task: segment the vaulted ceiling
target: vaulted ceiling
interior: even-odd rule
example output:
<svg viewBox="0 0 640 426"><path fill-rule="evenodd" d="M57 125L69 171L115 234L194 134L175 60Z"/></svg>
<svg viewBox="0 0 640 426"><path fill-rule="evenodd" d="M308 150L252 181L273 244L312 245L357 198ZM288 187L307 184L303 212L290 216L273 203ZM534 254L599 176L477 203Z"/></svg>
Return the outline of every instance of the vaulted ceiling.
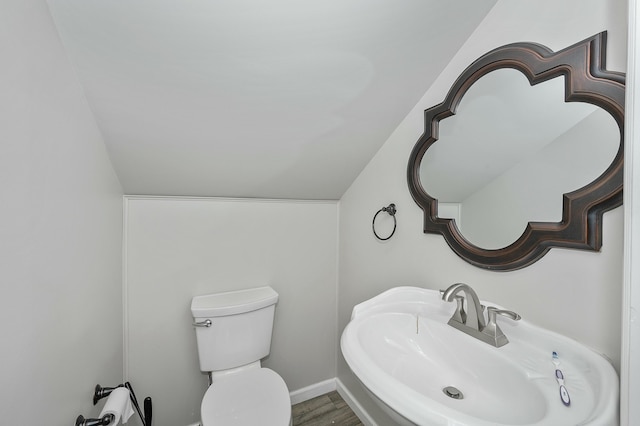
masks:
<svg viewBox="0 0 640 426"><path fill-rule="evenodd" d="M127 194L320 199L338 200L498 0L268 0L48 0L52 15L102 133L115 170Z"/></svg>

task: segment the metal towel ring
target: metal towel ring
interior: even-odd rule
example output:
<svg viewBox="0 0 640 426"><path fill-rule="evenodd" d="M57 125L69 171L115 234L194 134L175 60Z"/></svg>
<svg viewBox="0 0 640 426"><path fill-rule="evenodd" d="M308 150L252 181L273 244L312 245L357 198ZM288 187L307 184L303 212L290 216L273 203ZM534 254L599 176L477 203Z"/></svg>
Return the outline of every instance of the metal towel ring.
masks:
<svg viewBox="0 0 640 426"><path fill-rule="evenodd" d="M395 204L391 203L389 206L383 207L377 211L373 218L372 225L373 232L376 238L382 241L385 241L391 238L394 234L396 230L397 222L395 215L397 211ZM384 238L380 237L377 233L375 227L375 222L378 214L382 212L386 212L393 217L394 223L393 229L390 235Z"/></svg>

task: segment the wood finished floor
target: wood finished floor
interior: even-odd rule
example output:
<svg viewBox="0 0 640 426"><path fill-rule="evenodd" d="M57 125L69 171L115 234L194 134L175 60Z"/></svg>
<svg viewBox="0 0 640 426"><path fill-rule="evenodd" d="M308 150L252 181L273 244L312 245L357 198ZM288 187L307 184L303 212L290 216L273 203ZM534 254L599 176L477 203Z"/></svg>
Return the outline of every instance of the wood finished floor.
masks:
<svg viewBox="0 0 640 426"><path fill-rule="evenodd" d="M293 426L329 426L333 425L340 426L363 426L363 424L339 395L337 390L329 393L295 405L292 408Z"/></svg>

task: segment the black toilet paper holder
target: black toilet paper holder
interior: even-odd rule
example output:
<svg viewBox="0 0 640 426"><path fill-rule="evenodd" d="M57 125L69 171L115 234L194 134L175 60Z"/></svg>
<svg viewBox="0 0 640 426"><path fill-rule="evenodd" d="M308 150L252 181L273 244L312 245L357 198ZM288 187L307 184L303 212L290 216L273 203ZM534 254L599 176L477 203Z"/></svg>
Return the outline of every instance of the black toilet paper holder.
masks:
<svg viewBox="0 0 640 426"><path fill-rule="evenodd" d="M76 420L75 426L105 426L111 424L115 419L115 415L108 413L110 414L105 414L102 418L94 419L86 419L80 414Z"/></svg>
<svg viewBox="0 0 640 426"><path fill-rule="evenodd" d="M96 405L99 400L106 397L110 395L112 391L118 387L122 387L124 385L120 385L116 387L103 387L102 388L100 384L97 384L94 391L93 401L93 405Z"/></svg>
<svg viewBox="0 0 640 426"><path fill-rule="evenodd" d="M122 387L128 388L131 401L135 409L139 415L143 426L151 426L152 422L152 401L150 397L145 398L144 403L144 416L141 411L134 391L130 381L115 387L102 387L99 383L95 386L93 398L93 405L96 405L98 401L110 395L115 388ZM104 415L102 418L90 418L88 419L81 415L78 416L75 423L75 426L106 426L115 420L115 416L109 413Z"/></svg>

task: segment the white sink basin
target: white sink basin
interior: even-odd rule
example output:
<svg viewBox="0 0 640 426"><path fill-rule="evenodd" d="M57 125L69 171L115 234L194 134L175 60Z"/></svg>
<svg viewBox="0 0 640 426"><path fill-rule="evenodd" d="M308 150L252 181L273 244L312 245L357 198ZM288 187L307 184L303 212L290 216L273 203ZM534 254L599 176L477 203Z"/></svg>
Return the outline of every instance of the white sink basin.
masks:
<svg viewBox="0 0 640 426"><path fill-rule="evenodd" d="M610 363L601 356L575 341L522 320L516 322L502 317L498 318L498 324L509 340L505 347L495 348L446 324L455 310L455 303L443 302L438 291L409 287L396 287L354 307L351 321L342 333L341 348L346 361L360 381L386 411L399 414L399 423L423 425L487 426L506 425L541 425L556 426L591 425L595 426L618 425L618 378ZM565 406L561 400L552 357L553 350L558 353L565 386L570 396L570 406ZM446 395L443 389L451 386L460 391L464 397L458 400ZM486 306L500 306L483 301Z"/></svg>

